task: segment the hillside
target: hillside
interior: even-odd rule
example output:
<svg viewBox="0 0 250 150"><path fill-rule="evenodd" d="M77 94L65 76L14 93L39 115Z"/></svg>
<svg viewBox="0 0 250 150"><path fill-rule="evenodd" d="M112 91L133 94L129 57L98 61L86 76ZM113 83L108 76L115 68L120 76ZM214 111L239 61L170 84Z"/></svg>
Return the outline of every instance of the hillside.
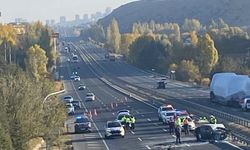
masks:
<svg viewBox="0 0 250 150"><path fill-rule="evenodd" d="M199 20L203 25L209 24L212 19L217 20L215 19L221 18L227 23L231 25L244 26L250 25L250 0L142 0L140 1L132 2L124 5L116 9L109 15L104 18L99 20L99 23L103 25L105 28L110 24L112 18L116 18L120 25L120 29L122 33L126 32L130 32L132 29L132 24L135 22L148 22L152 20L159 23L171 22L175 22L181 24L183 23L185 18L189 18L190 19L194 18Z"/></svg>

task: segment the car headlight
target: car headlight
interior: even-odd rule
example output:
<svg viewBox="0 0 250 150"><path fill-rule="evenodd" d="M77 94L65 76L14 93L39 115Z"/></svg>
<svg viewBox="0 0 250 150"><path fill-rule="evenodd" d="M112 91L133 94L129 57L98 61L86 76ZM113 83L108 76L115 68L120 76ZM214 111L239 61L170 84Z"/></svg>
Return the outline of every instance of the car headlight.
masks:
<svg viewBox="0 0 250 150"><path fill-rule="evenodd" d="M106 129L106 132L111 132L111 129Z"/></svg>

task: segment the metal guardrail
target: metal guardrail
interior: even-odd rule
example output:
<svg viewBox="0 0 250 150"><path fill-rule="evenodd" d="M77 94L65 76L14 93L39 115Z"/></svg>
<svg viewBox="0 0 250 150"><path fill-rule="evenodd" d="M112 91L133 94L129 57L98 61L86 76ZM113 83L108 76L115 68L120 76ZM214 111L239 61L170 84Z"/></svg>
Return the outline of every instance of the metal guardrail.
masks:
<svg viewBox="0 0 250 150"><path fill-rule="evenodd" d="M245 127L250 128L250 120L249 120L236 116L222 112L219 111L199 104L187 101L184 102L191 103L192 105L196 105L196 107L204 112L205 111L208 113L213 114L228 121L232 121L237 124L241 125ZM106 79L102 77L99 74L99 79L107 85L116 90L128 96L143 102L144 99L143 98L132 93L116 85L115 85ZM250 141L249 137L247 137L235 132L236 131L232 131L231 135L230 135L232 139L239 141L244 144L249 145L250 145ZM133 86L135 87L139 90L141 90L145 92L152 94L150 95L155 95L161 97L161 98L170 97L174 98L174 97L157 92L144 88L132 85L130 84L132 83L127 83L131 86ZM101 65L97 63L93 57L88 55L89 54L85 54L86 57L88 57L88 59L92 59L94 63L100 67L103 71L105 70ZM91 69L96 70L96 68L93 68ZM89 66L93 67L92 65ZM103 72L102 74L104 74Z"/></svg>

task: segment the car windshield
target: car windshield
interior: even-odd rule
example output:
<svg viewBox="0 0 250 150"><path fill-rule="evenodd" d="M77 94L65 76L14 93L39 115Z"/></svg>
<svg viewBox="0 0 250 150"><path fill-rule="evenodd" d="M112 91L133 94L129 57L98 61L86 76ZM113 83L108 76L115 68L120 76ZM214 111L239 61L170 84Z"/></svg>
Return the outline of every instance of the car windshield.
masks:
<svg viewBox="0 0 250 150"><path fill-rule="evenodd" d="M250 104L250 99L249 99L245 101L247 102L246 103Z"/></svg>
<svg viewBox="0 0 250 150"><path fill-rule="evenodd" d="M87 96L94 96L92 95L94 94L91 93L87 94Z"/></svg>
<svg viewBox="0 0 250 150"><path fill-rule="evenodd" d="M73 101L72 104L75 105L79 105L80 102L78 101Z"/></svg>
<svg viewBox="0 0 250 150"><path fill-rule="evenodd" d="M78 118L80 119L76 119L76 123L82 123L89 122L89 119L87 118Z"/></svg>
<svg viewBox="0 0 250 150"><path fill-rule="evenodd" d="M162 107L162 109L160 110L165 111L169 111L173 110L172 107Z"/></svg>
<svg viewBox="0 0 250 150"><path fill-rule="evenodd" d="M108 123L107 127L110 128L117 127L121 127L120 123L118 122L112 122Z"/></svg>
<svg viewBox="0 0 250 150"><path fill-rule="evenodd" d="M65 96L64 99L71 99L73 97L69 96Z"/></svg>
<svg viewBox="0 0 250 150"><path fill-rule="evenodd" d="M67 106L66 104L67 108L71 108L72 106L72 104L67 104Z"/></svg>
<svg viewBox="0 0 250 150"><path fill-rule="evenodd" d="M176 114L173 112L171 113L166 113L166 116L174 116Z"/></svg>

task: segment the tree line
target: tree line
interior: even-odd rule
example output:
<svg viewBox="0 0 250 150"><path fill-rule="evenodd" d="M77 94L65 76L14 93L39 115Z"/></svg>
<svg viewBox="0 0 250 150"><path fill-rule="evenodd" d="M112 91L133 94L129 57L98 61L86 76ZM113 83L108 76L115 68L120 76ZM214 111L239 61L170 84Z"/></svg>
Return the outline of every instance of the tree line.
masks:
<svg viewBox="0 0 250 150"><path fill-rule="evenodd" d="M28 149L29 141L40 136L47 141L55 141L60 135L66 116L65 106L55 97L51 97L48 102L43 104L43 100L47 95L55 90L54 83L51 77L50 69L55 63L56 58L57 60L56 52L53 48L51 36L52 30L39 22L31 24L26 24L22 27L25 32L21 33L17 31L17 28L12 25L0 25L0 86L0 135L0 149L13 150L24 150Z"/></svg>
<svg viewBox="0 0 250 150"><path fill-rule="evenodd" d="M225 23L223 19L211 20L210 25L203 26L198 19L186 19L182 25L175 23L156 23L153 21L143 23L139 22L134 23L131 30L131 33L120 34L118 21L114 18L106 30L105 39L105 48L111 52L119 53L125 55L127 59L127 61L139 67L146 69L154 69L159 72L164 73L169 73L171 70L176 72L176 79L183 81L189 81L198 83L209 82L209 78L216 72L231 71L245 74L249 74L249 68L250 64L249 57L245 57L247 53L249 53L250 42L247 30L241 27L231 26ZM99 40L90 36L89 37L97 41ZM102 36L103 34L103 28L99 25L98 25L102 30Z"/></svg>

